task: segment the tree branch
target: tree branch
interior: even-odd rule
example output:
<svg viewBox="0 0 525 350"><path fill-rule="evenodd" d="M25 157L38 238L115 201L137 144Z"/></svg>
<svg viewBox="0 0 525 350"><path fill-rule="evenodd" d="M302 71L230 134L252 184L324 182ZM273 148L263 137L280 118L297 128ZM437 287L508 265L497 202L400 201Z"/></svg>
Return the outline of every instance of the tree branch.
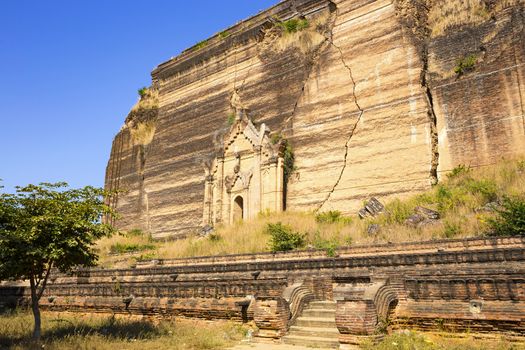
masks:
<svg viewBox="0 0 525 350"><path fill-rule="evenodd" d="M39 301L45 289L50 273L53 266L53 262L51 260L48 264L48 268L45 275L41 288L37 295L38 299Z"/></svg>

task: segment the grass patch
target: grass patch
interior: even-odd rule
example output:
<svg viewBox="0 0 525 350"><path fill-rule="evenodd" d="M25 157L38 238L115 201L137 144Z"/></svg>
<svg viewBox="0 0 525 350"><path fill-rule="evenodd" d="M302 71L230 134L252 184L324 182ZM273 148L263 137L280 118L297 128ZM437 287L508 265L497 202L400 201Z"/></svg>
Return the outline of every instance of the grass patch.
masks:
<svg viewBox="0 0 525 350"><path fill-rule="evenodd" d="M273 29L269 30L277 34L278 38L273 44L274 49L278 52L282 52L290 48L294 48L300 50L302 54L307 54L311 52L327 39L324 35L331 15L327 12L321 14L314 18L308 19L301 19L295 18L284 21L278 21Z"/></svg>
<svg viewBox="0 0 525 350"><path fill-rule="evenodd" d="M282 22L278 22L277 24L285 33L290 34L298 32L307 29L310 25L309 21L306 19L300 19L294 18Z"/></svg>
<svg viewBox="0 0 525 350"><path fill-rule="evenodd" d="M203 40L199 42L193 46L194 49L199 50L207 46L209 42L207 41L209 40Z"/></svg>
<svg viewBox="0 0 525 350"><path fill-rule="evenodd" d="M0 317L0 348L19 349L93 349L112 350L116 348L133 350L166 349L224 349L234 344L244 337L246 328L239 324L232 322L210 322L179 319L175 320L166 320L159 323L151 323L139 317L127 316L120 317L100 315L87 315L60 313L43 313L43 329L42 344L38 346L32 343L30 339L33 321L30 312L16 312L12 314Z"/></svg>
<svg viewBox="0 0 525 350"><path fill-rule="evenodd" d="M339 222L349 224L352 222L352 218L343 216L341 212L336 210L332 210L330 211L317 213L315 218L318 223L337 223Z"/></svg>
<svg viewBox="0 0 525 350"><path fill-rule="evenodd" d="M433 334L427 334L405 331L401 333L388 336L378 344L365 344L362 349L369 350L410 350L414 349L421 350L484 350L488 349L495 350L521 350L525 349L524 344L511 343L503 338L491 340L483 340L468 336L461 338L449 338Z"/></svg>
<svg viewBox="0 0 525 350"><path fill-rule="evenodd" d="M490 17L490 12L485 1L481 0L432 0L430 10L428 16L429 27L431 31L432 36L437 36L442 35L448 30L452 28L464 25L476 25L487 21Z"/></svg>
<svg viewBox="0 0 525 350"><path fill-rule="evenodd" d="M152 250L156 248L156 246L152 244L140 244L120 243L116 243L110 247L110 253L115 254L120 254L136 252L140 252L148 250Z"/></svg>

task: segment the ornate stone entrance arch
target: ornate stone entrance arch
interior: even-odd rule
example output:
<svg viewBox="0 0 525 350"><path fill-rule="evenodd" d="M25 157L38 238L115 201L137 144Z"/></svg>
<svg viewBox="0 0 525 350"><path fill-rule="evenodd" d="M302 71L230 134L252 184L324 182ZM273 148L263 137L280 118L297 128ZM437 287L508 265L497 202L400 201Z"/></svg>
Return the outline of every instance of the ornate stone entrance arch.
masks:
<svg viewBox="0 0 525 350"><path fill-rule="evenodd" d="M267 210L277 212L283 210L283 159L279 144L275 145L271 143L269 136L270 130L263 123L258 130L247 116L245 112L241 110L237 114L236 120L225 137L223 146L219 153L212 163L210 168L206 168L203 225L214 225L221 222L231 223L237 220L253 218L260 212Z"/></svg>

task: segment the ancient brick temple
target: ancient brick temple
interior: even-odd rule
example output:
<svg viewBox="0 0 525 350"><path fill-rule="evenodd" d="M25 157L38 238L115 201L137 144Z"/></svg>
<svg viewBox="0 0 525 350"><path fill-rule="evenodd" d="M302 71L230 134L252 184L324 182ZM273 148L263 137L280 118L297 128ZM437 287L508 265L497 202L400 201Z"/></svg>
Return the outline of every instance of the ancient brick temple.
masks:
<svg viewBox="0 0 525 350"><path fill-rule="evenodd" d="M445 172L460 164L479 166L522 152L525 147L524 109L525 93L525 43L523 1L487 1L486 17L459 1L452 10L464 12L453 18L434 12L453 5L454 1L432 0L432 6L422 6L419 0L286 0L217 34L156 67L152 73L152 87L158 94L158 101L145 116L132 112L114 140L106 173L106 189L126 189L112 204L123 215L116 225L125 230L138 228L150 232L155 238L185 236L219 220L230 221L233 214L251 217L257 209L318 210L338 210L346 214L354 214L364 200L373 196L383 201L416 193L429 188ZM202 166L220 162L225 138L231 137L228 118L242 108L260 133L262 123L271 131L270 139L278 134L288 141L294 156L294 172L287 180L283 203L270 204L268 185L259 192L253 186L263 174L253 173L246 195L229 198L227 177L209 178L224 170L219 167L205 175ZM305 19L309 25L303 30L287 34L281 24L291 19ZM237 174L234 186L246 186L246 168ZM147 140L136 135L145 124L151 132ZM282 185L277 174L270 185L279 194ZM225 168L235 163L234 159L224 159ZM242 167L247 152L240 159Z"/></svg>

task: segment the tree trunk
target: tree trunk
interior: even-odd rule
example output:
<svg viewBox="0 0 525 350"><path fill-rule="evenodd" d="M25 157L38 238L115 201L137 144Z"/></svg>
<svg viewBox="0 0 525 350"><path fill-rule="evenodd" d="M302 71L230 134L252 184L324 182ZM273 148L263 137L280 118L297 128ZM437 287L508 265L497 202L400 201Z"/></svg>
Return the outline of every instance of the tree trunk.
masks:
<svg viewBox="0 0 525 350"><path fill-rule="evenodd" d="M34 278L30 278L31 290L31 300L32 310L34 318L33 340L38 341L40 340L41 334L41 317L39 307L39 297L38 297L35 283Z"/></svg>

